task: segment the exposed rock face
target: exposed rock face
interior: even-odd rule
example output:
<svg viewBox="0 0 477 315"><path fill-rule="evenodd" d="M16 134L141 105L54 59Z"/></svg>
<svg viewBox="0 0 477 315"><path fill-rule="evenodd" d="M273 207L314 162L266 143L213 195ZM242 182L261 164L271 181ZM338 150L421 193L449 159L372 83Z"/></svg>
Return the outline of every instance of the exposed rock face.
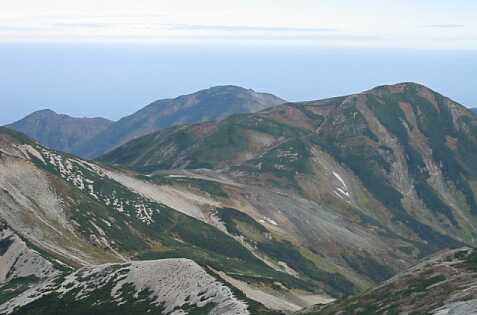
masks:
<svg viewBox="0 0 477 315"><path fill-rule="evenodd" d="M21 132L38 141L49 148L66 152L72 152L75 148L80 146L85 142L96 136L110 126L113 122L103 118L77 118L62 114L58 114L51 110L42 110L33 113L20 120L9 125L7 127Z"/></svg>
<svg viewBox="0 0 477 315"><path fill-rule="evenodd" d="M102 308L107 312L114 309L120 312L131 311L154 312L158 314L183 315L188 314L188 310L205 311L209 314L224 315L246 315L250 314L246 303L236 298L228 287L210 275L195 262L185 259L165 259L158 261L139 261L118 265L103 265L83 268L66 276L58 276L26 291L0 306L0 313L5 314L27 314L31 305L35 305L36 314L68 314L69 310L74 310L78 313L88 314L92 312L97 312ZM54 298L53 304L50 298Z"/></svg>
<svg viewBox="0 0 477 315"><path fill-rule="evenodd" d="M446 315L451 314L458 315L477 314L477 283L476 279L477 273L477 252L470 248L462 248L456 250L448 251L438 254L413 267L404 273L400 274L385 282L381 285L361 295L345 300L332 303L326 306L317 306L313 309L300 312L300 314L316 315L339 314L361 314L365 315L382 314L431 314Z"/></svg>
<svg viewBox="0 0 477 315"><path fill-rule="evenodd" d="M57 271L51 262L46 259L37 252L29 248L23 240L9 228L0 222L0 285L18 278L31 278L37 280L45 279L54 275L58 272Z"/></svg>

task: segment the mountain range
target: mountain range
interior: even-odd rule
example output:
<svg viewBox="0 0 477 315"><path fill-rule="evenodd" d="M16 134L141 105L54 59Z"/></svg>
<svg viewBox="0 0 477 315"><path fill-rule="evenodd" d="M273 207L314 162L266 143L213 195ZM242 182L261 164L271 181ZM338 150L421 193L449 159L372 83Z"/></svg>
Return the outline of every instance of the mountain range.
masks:
<svg viewBox="0 0 477 315"><path fill-rule="evenodd" d="M412 82L377 87L358 94L315 101L292 103L265 101L257 108L244 112L157 129L123 144L119 141L93 162L51 149L15 131L5 128L0 129L0 313L13 314L208 314L405 314L466 314L475 305L475 247L477 215L477 116L461 105L424 86ZM103 131L89 141L101 138Z"/></svg>
<svg viewBox="0 0 477 315"><path fill-rule="evenodd" d="M18 121L7 126L7 127L21 132L25 134L48 147L65 152L72 152L75 148L80 146L85 142L91 139L99 134L109 127L113 122L103 118L77 118L62 114L58 114L51 110L47 109L35 112Z"/></svg>
<svg viewBox="0 0 477 315"><path fill-rule="evenodd" d="M163 128L186 123L194 123L212 120L219 120L236 113L255 112L267 107L281 104L285 101L271 94L259 93L252 90L234 86L218 86L172 99L158 100L131 115L114 122L99 118L91 119L70 117L66 115L59 115L50 110L39 111L7 126L25 134L50 148L74 154L88 158L93 158L105 153L130 140Z"/></svg>

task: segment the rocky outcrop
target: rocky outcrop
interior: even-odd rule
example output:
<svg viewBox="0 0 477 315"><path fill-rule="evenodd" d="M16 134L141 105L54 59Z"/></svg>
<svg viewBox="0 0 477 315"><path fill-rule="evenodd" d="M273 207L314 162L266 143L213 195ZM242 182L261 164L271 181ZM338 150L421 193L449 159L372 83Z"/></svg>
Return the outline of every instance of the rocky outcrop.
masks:
<svg viewBox="0 0 477 315"><path fill-rule="evenodd" d="M393 314L434 314L438 315L451 314L458 315L475 314L477 310L477 283L476 279L477 273L477 252L470 248L461 248L455 250L443 252L425 260L407 271L396 276L364 294L324 306L319 306L300 312L300 314L315 315L340 314L354 315Z"/></svg>

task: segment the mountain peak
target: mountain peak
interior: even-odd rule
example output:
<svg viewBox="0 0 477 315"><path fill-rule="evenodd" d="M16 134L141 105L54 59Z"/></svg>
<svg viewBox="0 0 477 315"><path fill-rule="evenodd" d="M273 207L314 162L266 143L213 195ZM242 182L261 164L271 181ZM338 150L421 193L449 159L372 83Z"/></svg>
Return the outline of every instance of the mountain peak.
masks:
<svg viewBox="0 0 477 315"><path fill-rule="evenodd" d="M46 115L54 116L52 115L59 115L56 112L50 109L46 108L47 109L43 109L35 111L25 117L43 116Z"/></svg>
<svg viewBox="0 0 477 315"><path fill-rule="evenodd" d="M80 147L75 153L90 158L99 156L131 140L154 132L162 128L167 128L176 125L221 120L233 114L257 112L266 108L282 104L286 101L276 96L233 85L215 86L189 94L170 99L157 100L133 114L115 123L98 137Z"/></svg>
<svg viewBox="0 0 477 315"><path fill-rule="evenodd" d="M377 86L366 92L384 92L398 93L411 89L423 89L428 90L434 92L432 89L422 84L414 82L399 82L399 83L384 85Z"/></svg>
<svg viewBox="0 0 477 315"><path fill-rule="evenodd" d="M91 137L95 136L113 122L103 118L76 118L63 114L59 114L50 109L43 109L32 113L20 120L6 126L11 129L21 132L50 148L62 151L70 151L72 147Z"/></svg>
<svg viewBox="0 0 477 315"><path fill-rule="evenodd" d="M201 91L212 90L222 90L239 91L253 91L252 89L248 89L240 86L234 85L215 85L217 86L212 86L207 89Z"/></svg>
<svg viewBox="0 0 477 315"><path fill-rule="evenodd" d="M250 88L247 88L235 85L216 85L218 86L213 86L206 89L200 90L194 93L177 97L182 99L183 97L203 95L212 96L226 95L235 96L247 96L251 98L258 98L269 97L268 101L274 103L271 105L281 104L286 102L285 100L278 97L272 94L268 93L258 92Z"/></svg>

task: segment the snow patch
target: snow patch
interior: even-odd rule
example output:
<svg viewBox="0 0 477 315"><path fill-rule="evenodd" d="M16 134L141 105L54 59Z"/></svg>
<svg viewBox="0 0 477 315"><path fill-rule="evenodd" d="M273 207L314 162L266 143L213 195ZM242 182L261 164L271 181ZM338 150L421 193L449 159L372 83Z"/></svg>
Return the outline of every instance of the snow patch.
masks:
<svg viewBox="0 0 477 315"><path fill-rule="evenodd" d="M158 185L150 183L116 171L104 170L105 174L110 178L116 181L122 185L150 200L163 204L171 208L202 221L207 222L206 217L202 211L202 208L220 207L220 203L212 199L200 196L189 191L185 191L166 185Z"/></svg>

